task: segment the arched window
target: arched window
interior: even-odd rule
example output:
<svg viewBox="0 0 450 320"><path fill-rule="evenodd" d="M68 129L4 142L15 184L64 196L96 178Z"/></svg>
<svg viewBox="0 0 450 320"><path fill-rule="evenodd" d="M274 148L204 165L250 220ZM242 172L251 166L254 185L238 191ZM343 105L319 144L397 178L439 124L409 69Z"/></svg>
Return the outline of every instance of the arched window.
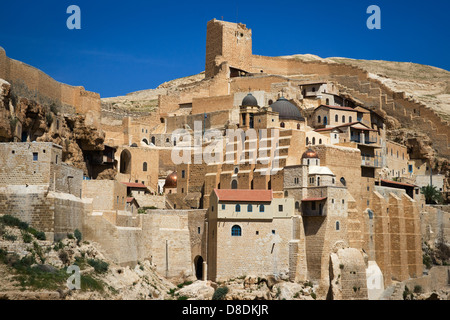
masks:
<svg viewBox="0 0 450 320"><path fill-rule="evenodd" d="M241 211L240 204L236 204L235 209L236 212L240 212Z"/></svg>
<svg viewBox="0 0 450 320"><path fill-rule="evenodd" d="M324 125L325 125L329 124L327 122L327 117L325 116L323 120L325 121L323 121Z"/></svg>
<svg viewBox="0 0 450 320"><path fill-rule="evenodd" d="M247 212L248 210L248 212L252 212L253 210L252 209L252 205L250 204L248 204Z"/></svg>
<svg viewBox="0 0 450 320"><path fill-rule="evenodd" d="M313 137L312 140L312 145L315 145L315 137Z"/></svg>
<svg viewBox="0 0 450 320"><path fill-rule="evenodd" d="M350 115L349 120L350 124L352 121L352 117Z"/></svg>
<svg viewBox="0 0 450 320"><path fill-rule="evenodd" d="M306 141L306 145L309 145L309 138L307 136Z"/></svg>
<svg viewBox="0 0 450 320"><path fill-rule="evenodd" d="M343 186L346 186L346 181L344 177L341 177L340 179L340 183L341 182Z"/></svg>
<svg viewBox="0 0 450 320"><path fill-rule="evenodd" d="M297 124L297 130L300 130L301 127L300 124Z"/></svg>
<svg viewBox="0 0 450 320"><path fill-rule="evenodd" d="M300 208L300 204L297 200L297 202L295 202L295 209L299 210Z"/></svg>
<svg viewBox="0 0 450 320"><path fill-rule="evenodd" d="M143 165L143 171L146 172L147 170L147 162L144 162Z"/></svg>
<svg viewBox="0 0 450 320"><path fill-rule="evenodd" d="M320 177L317 177L317 186L320 186Z"/></svg>
<svg viewBox="0 0 450 320"><path fill-rule="evenodd" d="M154 144L155 146L156 142L156 138L153 136L151 139L152 144Z"/></svg>
<svg viewBox="0 0 450 320"><path fill-rule="evenodd" d="M237 180L233 180L231 184L231 189L238 189L238 185Z"/></svg>
<svg viewBox="0 0 450 320"><path fill-rule="evenodd" d="M338 122L338 115L336 113L335 118L335 122Z"/></svg>
<svg viewBox="0 0 450 320"><path fill-rule="evenodd" d="M330 101L329 103L329 98L327 98L326 101L326 105L329 105Z"/></svg>
<svg viewBox="0 0 450 320"><path fill-rule="evenodd" d="M322 144L322 139L319 139L319 144Z"/></svg>
<svg viewBox="0 0 450 320"><path fill-rule="evenodd" d="M280 125L281 128L285 128L285 123L283 122L281 122Z"/></svg>
<svg viewBox="0 0 450 320"><path fill-rule="evenodd" d="M259 207L259 212L264 212L265 207L264 209L264 205L261 204Z"/></svg>
<svg viewBox="0 0 450 320"><path fill-rule="evenodd" d="M242 235L242 231L240 226L236 225L234 225L231 229L231 236L240 236Z"/></svg>
<svg viewBox="0 0 450 320"><path fill-rule="evenodd" d="M318 119L318 123L321 123L321 116L319 114Z"/></svg>
<svg viewBox="0 0 450 320"><path fill-rule="evenodd" d="M336 221L336 231L339 231L340 229L340 222L338 221Z"/></svg>
<svg viewBox="0 0 450 320"><path fill-rule="evenodd" d="M345 116L343 114L342 118L342 122L345 123Z"/></svg>
<svg viewBox="0 0 450 320"><path fill-rule="evenodd" d="M148 145L148 141L145 137L142 141L143 142L147 145Z"/></svg>

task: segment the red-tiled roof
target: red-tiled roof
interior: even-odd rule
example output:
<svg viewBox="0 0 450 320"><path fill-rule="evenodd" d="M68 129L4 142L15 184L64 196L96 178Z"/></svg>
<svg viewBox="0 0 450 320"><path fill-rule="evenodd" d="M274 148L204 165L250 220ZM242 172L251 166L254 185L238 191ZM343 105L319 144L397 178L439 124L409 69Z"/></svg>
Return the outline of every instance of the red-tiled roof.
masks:
<svg viewBox="0 0 450 320"><path fill-rule="evenodd" d="M417 186L412 184L404 183L388 180L380 179L382 180L380 181L385 183L398 185L410 187L417 187Z"/></svg>
<svg viewBox="0 0 450 320"><path fill-rule="evenodd" d="M328 198L326 197L323 197L319 198L307 198L302 200L302 202L309 202L318 201L322 201Z"/></svg>
<svg viewBox="0 0 450 320"><path fill-rule="evenodd" d="M133 201L134 199L134 197L127 197L127 203L129 203Z"/></svg>
<svg viewBox="0 0 450 320"><path fill-rule="evenodd" d="M271 202L273 197L272 190L259 190L237 189L213 189L220 201L246 202Z"/></svg>
<svg viewBox="0 0 450 320"><path fill-rule="evenodd" d="M349 107L335 106L326 105L322 105L318 107L317 106L316 110L320 108L321 107L325 107L327 108L340 110L349 111L358 112L358 111L354 109Z"/></svg>
<svg viewBox="0 0 450 320"><path fill-rule="evenodd" d="M124 183L127 187L136 188L143 188L147 189L147 188L144 184L140 183L129 183L123 182L123 185Z"/></svg>

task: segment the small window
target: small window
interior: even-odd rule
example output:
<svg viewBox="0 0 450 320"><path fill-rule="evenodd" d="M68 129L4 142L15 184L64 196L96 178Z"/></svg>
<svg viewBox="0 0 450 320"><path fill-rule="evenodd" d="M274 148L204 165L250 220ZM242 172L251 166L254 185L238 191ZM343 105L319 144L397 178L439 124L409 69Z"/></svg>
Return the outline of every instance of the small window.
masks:
<svg viewBox="0 0 450 320"><path fill-rule="evenodd" d="M147 170L147 162L144 162L143 165L143 171L146 172Z"/></svg>
<svg viewBox="0 0 450 320"><path fill-rule="evenodd" d="M201 232L201 227L198 227L197 230L198 234L202 233Z"/></svg>
<svg viewBox="0 0 450 320"><path fill-rule="evenodd" d="M295 209L299 209L300 207L300 205L298 201L296 202L295 203Z"/></svg>
<svg viewBox="0 0 450 320"><path fill-rule="evenodd" d="M277 232L274 230L272 230L272 234L275 234Z"/></svg>
<svg viewBox="0 0 450 320"><path fill-rule="evenodd" d="M242 232L241 227L237 225L234 225L231 230L231 235L234 236L241 236Z"/></svg>
<svg viewBox="0 0 450 320"><path fill-rule="evenodd" d="M214 206L212 206L211 209L212 212L214 212Z"/></svg>
<svg viewBox="0 0 450 320"><path fill-rule="evenodd" d="M182 170L182 178L185 178L185 170Z"/></svg>
<svg viewBox="0 0 450 320"><path fill-rule="evenodd" d="M318 119L318 123L321 123L321 116L319 114Z"/></svg>
<svg viewBox="0 0 450 320"><path fill-rule="evenodd" d="M256 231L256 235L259 235L259 231Z"/></svg>
<svg viewBox="0 0 450 320"><path fill-rule="evenodd" d="M321 146L322 143L322 139L319 139L319 143Z"/></svg>
<svg viewBox="0 0 450 320"><path fill-rule="evenodd" d="M336 221L336 231L339 231L340 229L340 222L338 221Z"/></svg>
<svg viewBox="0 0 450 320"><path fill-rule="evenodd" d="M222 210L225 210L225 206L226 208L225 204L222 204Z"/></svg>
<svg viewBox="0 0 450 320"><path fill-rule="evenodd" d="M181 192L183 195L184 192L184 188L181 188Z"/></svg>
<svg viewBox="0 0 450 320"><path fill-rule="evenodd" d="M279 212L282 212L283 210L283 205L279 205L278 208Z"/></svg>
<svg viewBox="0 0 450 320"><path fill-rule="evenodd" d="M56 155L55 163L58 164L58 155Z"/></svg>
<svg viewBox="0 0 450 320"><path fill-rule="evenodd" d="M315 137L313 137L312 140L312 145L315 145Z"/></svg>
<svg viewBox="0 0 450 320"><path fill-rule="evenodd" d="M247 211L250 212L252 212L253 211L252 206L253 205L249 204L248 205Z"/></svg>
<svg viewBox="0 0 450 320"><path fill-rule="evenodd" d="M33 153L33 161L38 161L38 153Z"/></svg>
<svg viewBox="0 0 450 320"><path fill-rule="evenodd" d="M259 208L259 212L264 212L264 209L265 211L264 205L260 205Z"/></svg>
<svg viewBox="0 0 450 320"><path fill-rule="evenodd" d="M345 123L345 116L342 116L342 123Z"/></svg>
<svg viewBox="0 0 450 320"><path fill-rule="evenodd" d="M338 115L335 115L335 122L338 122Z"/></svg>
<svg viewBox="0 0 450 320"><path fill-rule="evenodd" d="M352 121L352 117L350 115L349 120L350 124Z"/></svg>
<svg viewBox="0 0 450 320"><path fill-rule="evenodd" d="M236 204L235 209L236 212L240 212L240 211L241 207L240 209L240 204Z"/></svg>

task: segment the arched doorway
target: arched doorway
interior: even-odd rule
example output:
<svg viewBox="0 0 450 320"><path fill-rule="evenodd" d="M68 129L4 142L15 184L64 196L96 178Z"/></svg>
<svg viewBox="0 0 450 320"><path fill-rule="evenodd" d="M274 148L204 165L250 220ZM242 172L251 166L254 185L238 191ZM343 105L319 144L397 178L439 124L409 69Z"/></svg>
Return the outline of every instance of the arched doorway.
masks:
<svg viewBox="0 0 450 320"><path fill-rule="evenodd" d="M233 180L231 184L231 189L238 189L238 185L237 180Z"/></svg>
<svg viewBox="0 0 450 320"><path fill-rule="evenodd" d="M120 159L120 173L126 174L130 174L131 172L131 154L129 150L124 150L121 152Z"/></svg>
<svg viewBox="0 0 450 320"><path fill-rule="evenodd" d="M198 280L202 280L203 276L203 263L204 261L202 257L200 256L196 256L194 260L195 270L196 277Z"/></svg>

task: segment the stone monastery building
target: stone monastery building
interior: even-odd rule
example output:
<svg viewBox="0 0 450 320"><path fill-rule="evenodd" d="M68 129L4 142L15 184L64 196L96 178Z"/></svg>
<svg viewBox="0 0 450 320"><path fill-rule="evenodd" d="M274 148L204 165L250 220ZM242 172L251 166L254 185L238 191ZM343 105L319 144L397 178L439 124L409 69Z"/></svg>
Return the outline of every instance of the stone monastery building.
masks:
<svg viewBox="0 0 450 320"><path fill-rule="evenodd" d="M92 169L88 175L61 162L60 147L54 144L36 142L0 143L0 213L11 212L57 239L76 228L82 230L86 238L100 243L108 256L124 265L132 265L143 259L150 259L161 274L169 278L183 274L216 281L250 275L271 275L293 281L314 281L320 285L319 294L337 299L376 299L391 282L423 276L421 214L428 210L415 182L415 169L421 159L410 159L406 147L387 140L385 122L387 107L380 90L363 83L368 73L351 66L252 55L252 31L244 25L214 19L207 23L205 79L159 96L157 112L148 117L116 119L105 110L97 120L105 134L105 152L99 155L99 164L115 170L113 180L96 179L99 171ZM205 163L204 150L209 150L215 161ZM449 152L440 143L445 137L435 137L443 153ZM173 155L183 155L187 161L176 163ZM214 133L214 139L202 135L206 132Z"/></svg>

